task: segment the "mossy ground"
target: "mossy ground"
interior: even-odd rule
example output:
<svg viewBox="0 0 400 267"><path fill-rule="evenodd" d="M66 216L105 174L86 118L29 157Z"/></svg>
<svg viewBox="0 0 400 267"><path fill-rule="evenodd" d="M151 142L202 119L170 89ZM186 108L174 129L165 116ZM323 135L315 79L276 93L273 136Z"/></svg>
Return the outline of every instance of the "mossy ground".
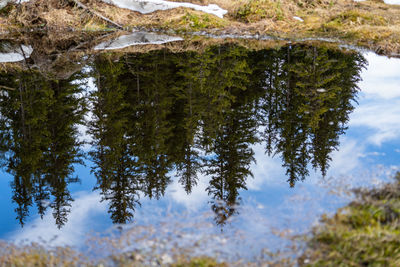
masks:
<svg viewBox="0 0 400 267"><path fill-rule="evenodd" d="M187 1L199 4L216 4L229 11L222 19L212 15L184 8L164 11L160 11L145 15L125 9L121 9L96 0L81 0L91 9L114 21L128 29L139 28L169 30L179 33L202 31L210 33L239 34L262 34L293 39L309 37L327 37L344 41L350 44L363 46L388 55L400 55L400 6L388 5L378 0L372 1L354 2L350 0L242 0L233 1L223 0L191 0ZM72 1L37 0L24 4L20 7L10 7L0 14L0 31L19 30L33 27L41 28L94 31L111 30L110 26L102 20L86 11L75 6ZM300 17L303 21L294 18Z"/></svg>
<svg viewBox="0 0 400 267"><path fill-rule="evenodd" d="M321 225L313 229L312 237L309 242L309 246L299 261L301 266L400 266L400 174L398 174L395 183L385 185L382 188L370 190L357 190L358 199L339 211L332 217L323 217Z"/></svg>

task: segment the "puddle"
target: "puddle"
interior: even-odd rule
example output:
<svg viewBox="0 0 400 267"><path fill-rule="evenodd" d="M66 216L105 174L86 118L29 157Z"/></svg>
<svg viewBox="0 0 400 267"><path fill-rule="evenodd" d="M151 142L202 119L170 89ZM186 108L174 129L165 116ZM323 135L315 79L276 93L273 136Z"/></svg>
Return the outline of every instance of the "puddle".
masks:
<svg viewBox="0 0 400 267"><path fill-rule="evenodd" d="M180 7L184 7L211 14L215 15L221 18L227 13L227 11L214 4L210 4L207 6L203 6L190 3L180 2L175 2L160 0L102 0L106 3L112 4L121 8L124 8L139 12L143 14L146 14L161 10L165 10L172 9Z"/></svg>
<svg viewBox="0 0 400 267"><path fill-rule="evenodd" d="M135 32L129 35L124 35L106 42L101 43L93 48L96 50L107 50L120 49L131 46L137 45L158 44L162 44L170 42L179 41L183 40L182 38L178 37L159 34L146 32Z"/></svg>
<svg viewBox="0 0 400 267"><path fill-rule="evenodd" d="M1 222L0 238L15 242L32 241L55 245L70 245L82 249L87 233L94 232L107 236L118 229L116 237L149 248L149 241L170 248L173 241L180 240L183 247L191 240L207 239L211 246L197 248L212 255L216 250L229 257L233 254L250 258L262 248L278 248L287 243L272 233L276 230L303 233L316 223L322 213L332 212L350 200L346 197L329 192L343 192L357 185L375 185L398 169L400 156L400 110L400 61L358 51L349 51L305 44L286 44L277 49L250 49L234 44L208 46L201 51L172 52L164 49L144 53L102 52L72 57L81 64L72 64L73 72L63 60L55 68L70 75L47 75L35 60L48 62L37 55L30 60L31 70L0 71L0 162L3 167L0 180ZM179 41L179 37L138 32L95 46L97 50L119 49L132 45ZM150 230L149 240L136 241L140 229ZM1 50L18 54L17 46L7 45ZM200 231L197 222L207 227ZM26 46L25 54L33 49Z"/></svg>

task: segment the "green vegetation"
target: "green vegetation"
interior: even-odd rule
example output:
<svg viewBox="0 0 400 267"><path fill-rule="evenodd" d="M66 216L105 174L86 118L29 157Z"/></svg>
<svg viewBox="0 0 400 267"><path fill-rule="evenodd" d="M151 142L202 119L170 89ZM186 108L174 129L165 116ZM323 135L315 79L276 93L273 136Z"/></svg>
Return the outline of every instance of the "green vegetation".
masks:
<svg viewBox="0 0 400 267"><path fill-rule="evenodd" d="M371 189L360 189L355 191L358 198L347 206L341 209L332 217L324 217L322 220L322 225L313 229L311 240L309 242L309 247L305 252L300 260L303 266L400 266L400 173L398 173L394 183L385 185L381 188Z"/></svg>
<svg viewBox="0 0 400 267"><path fill-rule="evenodd" d="M267 18L277 20L283 20L284 18L283 10L281 5L282 5L280 1L258 0L251 0L246 3L238 8L234 13L234 17L240 21L247 22L254 22L262 20Z"/></svg>
<svg viewBox="0 0 400 267"><path fill-rule="evenodd" d="M73 164L82 163L81 159L82 155L79 148L81 143L78 139L77 124L82 122L85 110L82 96L78 97L83 90L75 79L81 78L79 74L63 80L45 78L40 72L30 70L5 73L0 73L0 82L10 88L6 94L0 94L0 111L2 115L0 119L0 145L1 151L0 166L5 168L13 177L11 185L13 192L12 200L16 205L17 220L23 225L29 213L29 207L35 204L39 214L43 217L48 207L46 203L51 201L50 206L53 210L53 214L56 224L60 227L65 224L73 200L67 187L71 183L75 183L79 180L73 175L74 171Z"/></svg>
<svg viewBox="0 0 400 267"><path fill-rule="evenodd" d="M343 12L332 18L322 26L322 29L326 31L341 31L344 27L365 25L380 26L388 25L387 21L381 16L374 14L371 12L362 12L353 10Z"/></svg>
<svg viewBox="0 0 400 267"><path fill-rule="evenodd" d="M192 12L187 12L185 16L183 17L182 21L178 22L184 27L188 27L188 29L193 30L199 30L215 28L221 28L226 25L226 21L212 15L200 13L200 12L196 13Z"/></svg>

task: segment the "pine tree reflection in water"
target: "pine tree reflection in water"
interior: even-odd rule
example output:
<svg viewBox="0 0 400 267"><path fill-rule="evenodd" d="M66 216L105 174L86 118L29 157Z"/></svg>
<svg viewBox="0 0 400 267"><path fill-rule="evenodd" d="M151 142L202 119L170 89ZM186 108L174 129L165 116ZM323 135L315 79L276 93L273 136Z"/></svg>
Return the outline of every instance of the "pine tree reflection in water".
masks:
<svg viewBox="0 0 400 267"><path fill-rule="evenodd" d="M77 124L82 122L85 110L83 98L78 96L82 89L79 84L71 81L83 78L78 74L67 80L55 80L47 79L38 72L26 71L1 74L1 82L14 90L3 91L0 95L0 109L1 113L0 124L1 129L2 165L14 177L11 185L13 192L13 200L17 205L16 212L18 221L23 225L29 212L29 207L35 203L39 214L43 217L48 206L52 208L56 224L60 227L66 223L70 205L73 200L68 189L68 184L78 182L78 178L74 176L74 163L82 163L82 153L79 148Z"/></svg>
<svg viewBox="0 0 400 267"><path fill-rule="evenodd" d="M309 165L325 174L329 166L330 153L339 146L338 137L345 132L348 118L354 107L361 70L367 63L359 53L344 53L339 50L301 45L289 45L276 50L250 50L234 45L208 47L203 53L191 52L174 53L162 50L141 54L103 54L96 56L90 65L97 89L91 93L87 100L92 108L93 118L88 124L93 141L89 156L94 164L93 172L97 180L96 188L109 204L109 213L114 223L125 223L132 220L141 196L160 199L175 175L188 194L197 184L200 172L211 178L206 189L211 199L210 204L216 215L215 222L222 225L235 213L240 202L240 190L246 190L246 182L252 175L250 167L255 160L252 145L262 142L267 153L281 157L290 186L307 177ZM9 87L21 89L1 94L1 126L3 162L8 172L14 176L14 201L18 203L17 216L22 224L32 201L36 202L40 214L44 214L46 208L42 203L50 202L56 222L60 227L65 223L71 198L67 188L68 183L73 182L73 164L80 161L80 154L76 125L82 121L83 101L76 93L81 87L73 82L81 73L67 80L33 82L35 75L19 73L14 75L2 74L2 83Z"/></svg>

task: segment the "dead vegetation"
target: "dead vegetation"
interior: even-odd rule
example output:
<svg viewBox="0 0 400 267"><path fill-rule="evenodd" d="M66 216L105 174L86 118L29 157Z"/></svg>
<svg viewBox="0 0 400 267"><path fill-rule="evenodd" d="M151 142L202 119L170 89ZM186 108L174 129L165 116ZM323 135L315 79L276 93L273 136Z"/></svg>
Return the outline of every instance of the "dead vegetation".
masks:
<svg viewBox="0 0 400 267"><path fill-rule="evenodd" d="M358 2L351 0L239 0L235 1L223 0L190 0L186 2L205 5L212 3L228 10L228 14L222 19L212 15L189 9L181 8L163 11L159 11L145 15L125 9L118 8L97 0L81 0L83 4L88 7L91 11L76 6L73 0L34 0L19 7L10 7L5 14L0 14L0 29L18 31L30 28L75 31L104 31L115 30L114 26L94 14L94 12L112 21L128 30L137 29L159 29L176 33L185 33L197 31L202 31L217 34L256 34L277 36L294 40L298 38L327 37L344 41L351 44L363 46L385 54L400 56L400 6L388 5L379 0Z"/></svg>

